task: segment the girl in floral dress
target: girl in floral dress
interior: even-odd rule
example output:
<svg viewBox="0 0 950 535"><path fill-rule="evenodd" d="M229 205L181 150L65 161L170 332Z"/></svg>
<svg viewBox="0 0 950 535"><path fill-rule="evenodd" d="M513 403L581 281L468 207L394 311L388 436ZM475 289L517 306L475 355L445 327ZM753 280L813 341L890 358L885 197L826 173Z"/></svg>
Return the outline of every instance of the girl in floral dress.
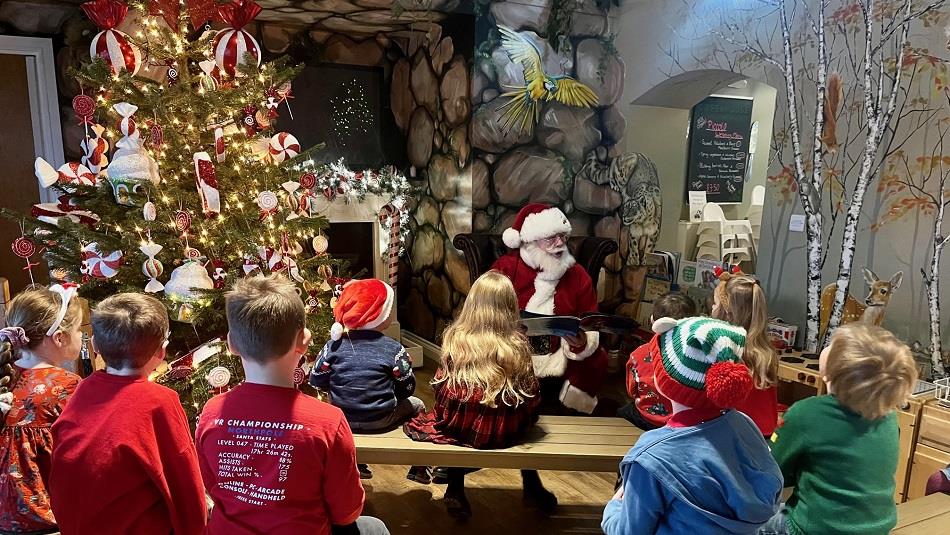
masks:
<svg viewBox="0 0 950 535"><path fill-rule="evenodd" d="M57 531L46 487L48 481L52 448L51 427L81 378L59 367L78 356L82 342L80 305L75 297L76 287L55 285L48 289L42 287L26 290L13 299L7 312L7 327L0 329L0 393L0 409L3 413L3 425L0 429L0 533L49 533Z"/></svg>

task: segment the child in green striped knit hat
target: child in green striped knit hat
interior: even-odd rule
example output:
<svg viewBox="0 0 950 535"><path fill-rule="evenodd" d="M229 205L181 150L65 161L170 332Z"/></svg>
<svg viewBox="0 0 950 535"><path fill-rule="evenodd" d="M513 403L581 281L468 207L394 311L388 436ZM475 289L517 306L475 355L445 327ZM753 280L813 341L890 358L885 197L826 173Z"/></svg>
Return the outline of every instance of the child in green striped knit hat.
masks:
<svg viewBox="0 0 950 535"><path fill-rule="evenodd" d="M658 321L653 325L661 332L659 341L661 365L655 367L655 384L661 394L671 400L674 413L665 427L644 433L620 464L623 485L605 509L601 526L607 535L641 533L671 534L688 532L754 534L778 509L784 479L763 437L751 419L734 408L748 396L754 386L751 373L741 360L746 341L746 331L742 328L713 318L688 318L677 321Z"/></svg>

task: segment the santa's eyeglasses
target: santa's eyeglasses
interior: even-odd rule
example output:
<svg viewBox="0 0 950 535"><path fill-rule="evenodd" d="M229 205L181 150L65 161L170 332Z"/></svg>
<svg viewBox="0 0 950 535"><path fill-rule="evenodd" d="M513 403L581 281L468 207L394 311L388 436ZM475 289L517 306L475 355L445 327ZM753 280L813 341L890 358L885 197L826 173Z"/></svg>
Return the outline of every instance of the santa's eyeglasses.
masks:
<svg viewBox="0 0 950 535"><path fill-rule="evenodd" d="M559 246L563 245L567 243L568 235L565 233L560 233L554 235L550 237L544 238L539 239L538 242L541 246L546 248L550 247Z"/></svg>

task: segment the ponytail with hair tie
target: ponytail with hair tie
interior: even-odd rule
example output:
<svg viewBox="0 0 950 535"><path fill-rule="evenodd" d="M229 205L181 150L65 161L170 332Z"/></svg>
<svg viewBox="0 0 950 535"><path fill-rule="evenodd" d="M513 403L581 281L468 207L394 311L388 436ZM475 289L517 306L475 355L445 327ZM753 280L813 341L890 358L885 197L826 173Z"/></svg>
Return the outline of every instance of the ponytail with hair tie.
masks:
<svg viewBox="0 0 950 535"><path fill-rule="evenodd" d="M22 327L16 326L14 327L5 327L0 330L0 341L8 341L13 349L19 349L28 345L30 340L25 331Z"/></svg>

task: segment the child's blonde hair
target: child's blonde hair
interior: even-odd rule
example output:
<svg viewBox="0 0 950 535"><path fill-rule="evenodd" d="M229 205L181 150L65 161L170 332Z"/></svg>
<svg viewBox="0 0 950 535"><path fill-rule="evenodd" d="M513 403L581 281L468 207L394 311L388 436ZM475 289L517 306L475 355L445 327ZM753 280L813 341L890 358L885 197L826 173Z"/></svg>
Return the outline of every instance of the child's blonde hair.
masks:
<svg viewBox="0 0 950 535"><path fill-rule="evenodd" d="M42 343L61 309L63 296L43 286L31 286L12 299L6 312L6 322L8 327L18 327L23 329L27 342L22 347L28 350L34 349ZM0 387L11 384L13 369L11 365L17 358L17 351L9 341L3 341L0 345ZM69 301L66 313L59 327L59 331L71 331L79 325L82 317L82 308L78 299L74 298Z"/></svg>
<svg viewBox="0 0 950 535"><path fill-rule="evenodd" d="M918 372L910 349L890 332L880 327L856 323L852 323L840 327L833 333L824 372L826 380L831 384L834 395L845 407L870 420L881 418L894 409L904 404L916 383Z"/></svg>
<svg viewBox="0 0 950 535"><path fill-rule="evenodd" d="M777 381L778 367L778 359L767 333L768 315L765 295L757 280L744 274L724 273L714 291L720 306L714 308L712 317L722 320L747 329L746 345L743 354L743 361L751 370L756 388L765 389L774 385Z"/></svg>
<svg viewBox="0 0 950 535"><path fill-rule="evenodd" d="M152 296L135 293L120 293L109 297L99 303L92 313L91 323L93 332L93 345L108 367L118 370L143 368L163 345L169 333L169 321L166 308L159 300Z"/></svg>
<svg viewBox="0 0 950 535"><path fill-rule="evenodd" d="M261 363L265 363L290 351L298 334L306 325L305 307L292 282L285 275L273 274L266 277L259 276L239 279L225 297L225 304L229 333L229 340L242 358Z"/></svg>
<svg viewBox="0 0 950 535"><path fill-rule="evenodd" d="M533 395L532 388L536 383L531 360L531 349L525 336L518 330L519 310L516 293L510 280L500 272L489 271L478 278L472 286L457 320L444 331L442 349L442 364L444 375L432 384L445 383L447 387L465 390L470 399L476 389L482 391L481 404L494 407L498 398L506 405L514 407Z"/></svg>

